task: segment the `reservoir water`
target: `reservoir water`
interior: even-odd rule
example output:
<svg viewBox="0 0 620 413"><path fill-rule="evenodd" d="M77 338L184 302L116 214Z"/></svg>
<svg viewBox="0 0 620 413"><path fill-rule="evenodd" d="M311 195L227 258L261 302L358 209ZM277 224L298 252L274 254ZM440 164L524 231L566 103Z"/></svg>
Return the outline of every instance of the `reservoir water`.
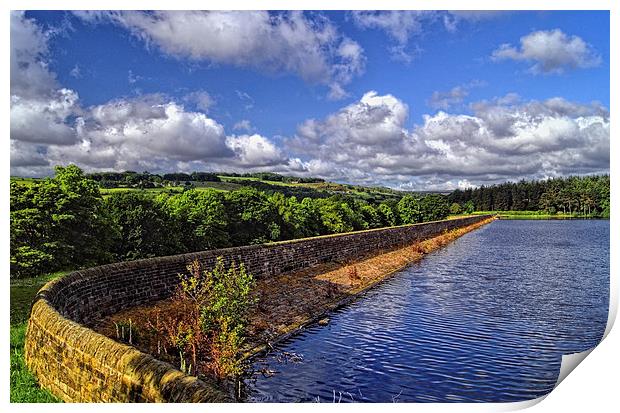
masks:
<svg viewBox="0 0 620 413"><path fill-rule="evenodd" d="M261 402L393 402L510 402L536 398L551 391L557 379L563 354L583 351L597 345L601 339L607 322L609 295L609 221L589 220L547 221L499 220L465 235L444 248L428 255L366 293L351 304L333 313L329 325L312 327L280 345L277 350L253 362L255 373L247 381L248 401Z"/></svg>

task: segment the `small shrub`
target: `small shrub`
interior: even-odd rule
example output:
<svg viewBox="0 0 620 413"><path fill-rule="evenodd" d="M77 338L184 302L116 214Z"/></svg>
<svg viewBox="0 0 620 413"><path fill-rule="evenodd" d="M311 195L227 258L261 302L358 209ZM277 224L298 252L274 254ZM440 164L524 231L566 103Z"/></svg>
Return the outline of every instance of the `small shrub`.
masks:
<svg viewBox="0 0 620 413"><path fill-rule="evenodd" d="M211 367L216 377L222 378L227 377L237 377L241 375L243 371L241 364L237 356L240 348L243 343L243 338L240 334L239 329L229 325L226 319L222 319L222 321L217 332L213 338L211 348L212 358Z"/></svg>
<svg viewBox="0 0 620 413"><path fill-rule="evenodd" d="M157 342L157 354L167 354L180 357L182 370L188 370L184 367L186 359L191 359L191 365L195 373L199 370L200 362L207 354L208 342L206 335L202 333L197 318L198 312L193 309L189 302L183 301L177 296L173 297L177 302L174 307L175 311L165 313L158 309L155 313L155 317L146 322L151 332L157 338L150 341Z"/></svg>
<svg viewBox="0 0 620 413"><path fill-rule="evenodd" d="M172 300L178 301L174 307L182 310L171 314L157 312L154 320L149 320L149 325L162 341L158 341L158 352L168 353L172 352L179 355L181 370L189 374L199 374L209 370L218 378L238 377L243 371L238 354L243 343L247 325L249 307L256 302L251 293L255 284L253 277L246 272L243 263L237 267L234 262L226 269L222 258L218 257L214 268L210 271L204 271L197 259L187 266L188 274L179 274L180 285Z"/></svg>
<svg viewBox="0 0 620 413"><path fill-rule="evenodd" d="M424 248L420 243L417 243L412 246L412 251L417 254L425 254L426 252Z"/></svg>
<svg viewBox="0 0 620 413"><path fill-rule="evenodd" d="M251 305L257 301L250 295L255 283L251 274L247 273L243 264L237 267L234 261L226 271L222 257L218 257L215 267L211 272L204 272L205 283L209 284L208 303L200 307L200 320L202 331L208 333L211 337L212 362L211 367L217 377L237 377L241 371L241 365L237 355L243 343L248 321L248 312Z"/></svg>
<svg viewBox="0 0 620 413"><path fill-rule="evenodd" d="M139 334L137 326L133 324L131 318L127 321L119 321L118 323L114 323L116 330L116 336L119 341L125 342L129 344L135 344L139 339Z"/></svg>
<svg viewBox="0 0 620 413"><path fill-rule="evenodd" d="M351 284L357 284L361 282L361 278L358 273L357 267L355 265L351 265L346 268L346 272L348 277Z"/></svg>

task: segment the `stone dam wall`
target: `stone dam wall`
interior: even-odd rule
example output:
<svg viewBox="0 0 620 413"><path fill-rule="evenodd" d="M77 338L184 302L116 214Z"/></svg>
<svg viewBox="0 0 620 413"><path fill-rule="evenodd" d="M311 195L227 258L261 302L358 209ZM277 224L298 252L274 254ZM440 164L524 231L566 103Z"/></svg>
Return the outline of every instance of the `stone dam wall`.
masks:
<svg viewBox="0 0 620 413"><path fill-rule="evenodd" d="M117 342L90 329L98 320L127 308L169 298L178 284L178 273L186 273L186 266L195 259L199 260L204 268L212 268L218 255L222 257L227 265L232 261L244 264L249 272L257 278L269 277L331 262L350 262L365 256L378 254L426 239L456 228L470 225L491 217L487 215L347 233L257 245L230 248L110 264L73 272L44 286L35 297L28 325L25 348L26 363L43 387L67 402L227 402L233 399L215 384L186 375L169 364L158 360L130 346Z"/></svg>

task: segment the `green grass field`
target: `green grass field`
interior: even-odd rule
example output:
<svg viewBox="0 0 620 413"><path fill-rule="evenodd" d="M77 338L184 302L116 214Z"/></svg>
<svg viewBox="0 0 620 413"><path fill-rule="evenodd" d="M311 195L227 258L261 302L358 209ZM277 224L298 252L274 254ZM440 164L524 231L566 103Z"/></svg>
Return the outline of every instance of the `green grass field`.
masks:
<svg viewBox="0 0 620 413"><path fill-rule="evenodd" d="M217 175L222 181L230 183L234 183L236 181L256 181L263 182L267 184L281 186L290 186L288 187L309 185L311 184L299 183L290 183L278 181L264 180L254 177L243 177L221 176Z"/></svg>
<svg viewBox="0 0 620 413"><path fill-rule="evenodd" d="M132 188L101 188L100 191L103 197L109 196L115 193L126 192L138 192L138 191L151 194L166 193L180 193L184 190L182 186L171 186L169 187L147 188L146 189ZM196 191L213 190L224 192L241 188L243 185L229 182L200 182L195 185Z"/></svg>
<svg viewBox="0 0 620 413"><path fill-rule="evenodd" d="M27 324L31 303L39 289L47 282L62 275L67 272L58 272L38 277L27 279L11 280L10 295L10 403L37 403L60 402L54 395L39 386L33 374L27 368L24 358L24 347Z"/></svg>
<svg viewBox="0 0 620 413"><path fill-rule="evenodd" d="M9 181L14 182L18 184L26 186L30 186L40 179L36 178L29 178L15 177L11 177Z"/></svg>
<svg viewBox="0 0 620 413"><path fill-rule="evenodd" d="M302 183L286 182L266 180L261 180L260 178L252 177L243 177L221 176L217 176L223 181L233 183L236 181L254 181L276 186L291 187L302 187L317 190L338 191L342 191L363 197L371 197L370 193L385 194L392 195L393 193L377 188L369 193L365 191L355 189L351 189L348 185L340 184L332 182L322 182Z"/></svg>
<svg viewBox="0 0 620 413"><path fill-rule="evenodd" d="M583 215L575 214L566 214L562 213L552 214L547 213L544 211L477 211L473 213L473 215L496 214L502 219L522 219L526 220L539 219L564 219L581 218L588 217Z"/></svg>
<svg viewBox="0 0 620 413"><path fill-rule="evenodd" d="M112 195L116 193L133 192L141 192L150 194L154 195L162 192L175 193L180 193L183 189L180 187L152 188L143 189L135 188L129 188L122 187L118 188L101 188L100 192L103 197L107 197Z"/></svg>

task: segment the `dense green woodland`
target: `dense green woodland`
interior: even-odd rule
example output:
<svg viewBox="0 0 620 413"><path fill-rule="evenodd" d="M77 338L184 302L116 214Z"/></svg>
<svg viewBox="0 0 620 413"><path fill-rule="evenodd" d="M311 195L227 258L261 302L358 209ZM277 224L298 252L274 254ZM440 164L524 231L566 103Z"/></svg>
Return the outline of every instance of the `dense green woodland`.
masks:
<svg viewBox="0 0 620 413"><path fill-rule="evenodd" d="M122 184L135 185L142 185L146 187L153 185L159 185L169 183L175 183L192 181L199 182L221 182L220 176L225 175L230 177L247 178L254 178L267 181L291 183L319 183L325 181L320 178L307 178L286 176L271 172L249 173L240 174L236 173L198 172L192 172L191 174L181 173L154 174L147 171L140 173L133 171L126 171L122 172L107 172L93 173L86 175L90 178L98 182L101 187L108 188L117 187Z"/></svg>
<svg viewBox="0 0 620 413"><path fill-rule="evenodd" d="M588 216L608 218L610 214L610 179L609 175L557 178L544 181L523 181L490 186L482 186L476 189L456 190L447 196L451 204L455 203L477 211L544 211L551 214L559 213L584 215Z"/></svg>
<svg viewBox="0 0 620 413"><path fill-rule="evenodd" d="M77 166L57 167L55 177L33 181L29 186L11 181L10 207L11 278L29 277L62 269L90 266L110 262L290 239L441 219L447 217L449 210L445 196L432 194L423 197L409 195L380 202L370 202L344 194L337 194L324 198L298 198L278 192L269 193L250 187L224 192L206 188L199 191L190 187L180 193L147 193L140 190L114 193L105 198L101 196L98 183L85 175Z"/></svg>
<svg viewBox="0 0 620 413"><path fill-rule="evenodd" d="M245 245L443 219L452 214L492 211L526 210L585 215L595 217L609 217L609 176L573 177L543 181L508 183L463 191L457 190L446 196L441 194L413 195L397 191L373 192L367 188L323 182L313 178L306 178L310 185L318 185L321 189L284 185L279 186L256 180L239 181L246 185L235 190L221 191L210 188L194 189L192 183L220 179L216 173L170 174L162 176L171 181L191 179L179 192L146 192L139 189L102 196L100 190L101 182L122 181L126 184L140 174L132 172L85 175L76 165L57 167L55 177L32 181L27 185L11 180L10 215L11 278L31 277L55 271L119 261L233 246ZM263 173L239 177L265 179L271 182L301 183L298 178ZM151 182L157 175L145 173L136 183Z"/></svg>

